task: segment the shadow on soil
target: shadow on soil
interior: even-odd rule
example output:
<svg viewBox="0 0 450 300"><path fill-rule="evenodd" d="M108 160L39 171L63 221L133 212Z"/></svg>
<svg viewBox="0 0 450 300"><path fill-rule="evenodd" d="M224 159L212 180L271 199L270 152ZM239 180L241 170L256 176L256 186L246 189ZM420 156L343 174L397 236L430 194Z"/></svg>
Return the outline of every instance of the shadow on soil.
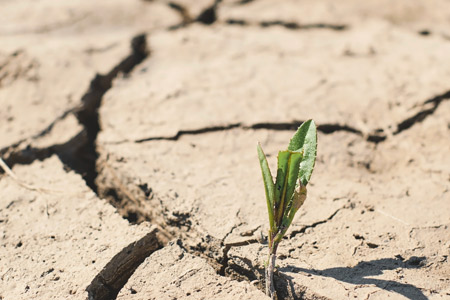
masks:
<svg viewBox="0 0 450 300"><path fill-rule="evenodd" d="M371 278L366 277L381 275L384 270L409 269L419 268L423 266L426 259L425 257L412 257L404 262L402 257L398 256L395 258L387 258L369 261L365 261L359 262L355 267L339 267L320 270L299 268L294 266L289 266L279 269L283 273L282 277L286 278L286 288L293 288L293 278L285 274L288 273L305 273L327 277L331 277L341 281L357 285L373 285L384 290L394 292L400 294L409 299L414 300L427 300L428 298L424 295L420 289L410 284L401 283L396 281Z"/></svg>

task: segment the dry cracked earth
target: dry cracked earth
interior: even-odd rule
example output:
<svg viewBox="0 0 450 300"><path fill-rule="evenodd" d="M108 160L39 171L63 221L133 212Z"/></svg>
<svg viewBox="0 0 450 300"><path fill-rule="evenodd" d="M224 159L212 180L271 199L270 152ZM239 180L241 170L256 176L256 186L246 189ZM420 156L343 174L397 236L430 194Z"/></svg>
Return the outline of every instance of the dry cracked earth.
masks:
<svg viewBox="0 0 450 300"><path fill-rule="evenodd" d="M307 200L281 245L275 279L278 299L450 299L450 2L446 0L339 0L245 0L103 1L2 0L0 7L0 171L0 299L265 299L263 271L267 250L266 234L268 224L264 192L256 152L257 141L262 143L274 171L277 151L285 148L291 136L302 121L312 118L318 123L319 139L318 157Z"/></svg>

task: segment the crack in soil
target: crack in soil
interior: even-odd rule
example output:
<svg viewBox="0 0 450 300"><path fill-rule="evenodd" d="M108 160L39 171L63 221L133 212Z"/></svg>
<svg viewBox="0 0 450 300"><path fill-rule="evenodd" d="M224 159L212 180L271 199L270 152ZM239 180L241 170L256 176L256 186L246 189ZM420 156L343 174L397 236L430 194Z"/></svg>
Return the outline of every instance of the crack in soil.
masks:
<svg viewBox="0 0 450 300"><path fill-rule="evenodd" d="M134 140L135 143L141 143L151 141L165 140L172 141L176 141L185 135L195 135L213 132L217 132L231 130L237 128L245 130L256 130L263 129L281 131L292 131L297 130L299 126L304 122L302 121L291 121L293 122L270 123L269 122L263 123L258 123L251 125L242 125L242 123L236 123L220 126L212 126L196 129L178 131L174 136L160 136L150 137ZM359 130L346 125L334 124L328 123L317 125L317 130L325 134L331 134L338 131L343 131L362 136L362 132ZM116 142L115 144L119 144L127 141Z"/></svg>
<svg viewBox="0 0 450 300"><path fill-rule="evenodd" d="M161 140L178 141L181 136L186 135L195 135L213 132L232 130L231 129L242 127L240 123L234 123L236 124L232 124L224 126L213 126L190 130L181 130L177 132L174 136L165 137L161 136L145 138L136 140L133 142L137 143L141 143L149 141Z"/></svg>
<svg viewBox="0 0 450 300"><path fill-rule="evenodd" d="M158 226L159 230L169 239L177 239L177 244L188 253L205 260L221 276L227 277L233 280L249 282L264 292L264 271L262 267L245 258L238 257L246 266L241 266L233 261L230 265L229 251L233 248L265 243L257 238L251 238L242 241L226 243L225 238L220 240L197 231L195 227L185 226L186 221L183 217L180 221L171 219L171 212L165 208L162 202L158 200L158 196L149 191L148 187L136 186L122 183L115 170L107 166L107 161L114 158L107 155L106 161L102 161L97 165L100 167L98 185L99 183L99 193L102 198L109 198L102 192L114 190L119 203L113 203L122 215L126 215L129 210L138 215L138 220L142 221L146 220ZM306 287L297 285L281 273L276 273L276 284L280 299L301 299L302 295L305 295L304 299L323 299L309 291ZM305 227L310 228L326 222L332 219L343 207L337 210L328 218ZM236 230L236 224L230 231ZM149 205L144 208L142 204ZM105 159L101 156L100 160ZM128 199L130 196L133 200Z"/></svg>
<svg viewBox="0 0 450 300"><path fill-rule="evenodd" d="M206 25L211 25L217 21L217 10L219 3L223 0L215 0L212 5L204 9L197 17L193 18L187 7L175 2L169 2L168 5L171 9L175 10L181 17L182 21L179 24L171 26L167 29L171 30L175 30L186 27L194 23L200 23Z"/></svg>
<svg viewBox="0 0 450 300"><path fill-rule="evenodd" d="M81 131L67 142L61 144L57 144L44 148L40 148L32 147L28 146L23 149L10 148L9 150L3 154L5 158L4 160L7 165L11 168L16 164L27 165L32 163L36 160L42 161L46 159L55 154L58 156L58 157L66 167L74 162L74 158L76 154L79 150L81 146L79 145L84 145L87 141L87 137L85 131Z"/></svg>
<svg viewBox="0 0 450 300"><path fill-rule="evenodd" d="M96 164L98 157L96 149L96 138L100 130L98 110L101 104L104 94L112 87L112 83L119 73L127 74L148 56L149 52L146 40L146 35L141 34L134 37L131 42L131 54L124 58L110 71L105 75L98 74L91 81L88 90L81 98L81 106L67 110L37 135L31 137L31 141L36 140L49 134L58 123L72 113L76 115L79 122L83 127L82 131L65 143L53 145L45 148L31 148L29 143L25 148L18 149L27 139L0 150L1 155L5 157L5 161L11 169L15 164L30 164L37 160L44 160L55 153L65 166L80 174L88 186L97 194L97 186L95 182L97 175ZM152 253L161 248L167 243L168 237L163 230L157 237L155 228L141 239L127 246L112 259L94 279L87 288L90 300L114 299L138 266Z"/></svg>
<svg viewBox="0 0 450 300"><path fill-rule="evenodd" d="M277 123L273 122L267 122L257 123L250 125L244 125L241 123L233 123L228 125L216 126L211 126L202 128L187 130L179 130L174 136L156 136L139 139L134 141L136 143L140 143L158 140L164 140L177 141L182 135L194 135L229 130L239 128L246 130L251 129L255 130L262 129L285 131L288 130L296 130L304 121L294 121L290 122L281 122ZM396 125L397 129L393 134L396 135L410 128L417 123L421 122L427 117L434 113L439 106L443 101L450 100L450 90L425 101L421 106L433 105L431 108L424 108L413 116L406 119ZM364 136L363 131L345 124L344 125L336 123L325 123L323 124L318 124L317 130L325 134L331 134L338 131L342 131L352 133L362 137ZM378 128L364 138L368 142L376 144L383 142L388 138L383 128ZM121 141L114 144L119 144L128 141Z"/></svg>
<svg viewBox="0 0 450 300"><path fill-rule="evenodd" d="M20 149L20 146L29 141L33 141L46 136L51 133L52 129L61 121L63 120L69 115L74 112L74 107L64 112L54 120L45 128L40 132L28 138L22 139L15 143L4 148L0 149L0 156L2 156L7 164L12 168L14 164L28 164L32 163L35 159L42 160L50 156L48 152L54 153L59 152L54 149L62 146L63 148L63 144L53 145L49 147L45 148L37 148L29 146L29 142L25 149Z"/></svg>
<svg viewBox="0 0 450 300"><path fill-rule="evenodd" d="M171 214L158 199L153 194L151 198L145 196L146 189L140 187L132 188L130 185L122 184L120 178L113 169L108 167L107 161L100 161L99 165L99 177L98 181L99 189L99 193L102 198L112 199L103 193L113 190L117 198L113 201L120 201L112 204L117 208L121 215L127 215L129 210L138 215L137 221L151 221L152 224L156 224L165 235L169 237L178 239L178 244L187 252L203 259L216 270L218 275L240 280L247 280L249 271L244 269L242 274L238 274L239 270L230 273L226 272L228 265L228 251L233 247L247 245L258 241L252 239L237 243L230 243L224 244L224 240L220 240L208 235L205 235L190 226L185 226L186 220L184 219L179 220L171 218ZM145 208L140 205L136 205L136 202L148 204ZM107 160L112 158L107 156ZM119 185L120 189L116 189Z"/></svg>
<svg viewBox="0 0 450 300"><path fill-rule="evenodd" d="M37 139L49 134L59 121L74 113L77 117L84 130L64 144L58 144L45 148L28 148L18 151L13 151L26 140L0 150L1 155L8 153L8 158L4 160L11 167L15 164L29 164L36 160L43 160L56 153L64 164L83 176L88 186L97 193L99 188L95 181L98 176L96 139L100 130L98 110L101 105L104 94L112 87L112 83L119 73L128 73L148 56L149 52L146 42L146 38L143 34L132 38L132 53L105 75L98 74L90 83L88 91L82 96L82 107L69 109L59 116L46 128L30 139ZM154 208L153 215L159 215L161 219L156 219L156 223L162 227L161 232L167 235L164 239L157 236L155 230L150 231L145 237L127 246L112 258L86 289L91 300L114 299L136 269L149 255L163 247L172 233L186 240L202 237L199 233L181 223L170 221L164 211L163 207ZM240 247L262 242L256 238L232 243L221 242L219 246L212 242L212 246L187 247L188 252L205 259L213 265L220 275L235 278L233 273L240 275L238 279L256 280L258 268L248 270L237 266L229 266L229 251L234 247ZM182 135L193 135L241 128L245 130L267 129L272 130L296 130L303 121L295 121L286 123L258 123L247 126L238 123L222 126L214 126L190 130L180 130L174 136L164 137L151 137L133 141L137 143L158 140L166 140L177 141ZM172 30L195 22L210 25L217 21L217 9L221 0L216 0L212 5L204 10L195 18L191 18L187 9L171 1L168 5L182 15L182 24L173 26ZM424 102L422 106L430 104L432 108L424 108L413 116L399 123L394 135L410 128L432 114L444 100L450 99L450 90ZM263 28L280 26L290 30L327 29L338 31L346 30L348 26L322 23L306 24L276 20L274 21L263 21L255 24ZM143 201L117 179L117 183L108 188L115 193L115 202L122 202L124 198L128 198L136 204ZM346 125L330 124L318 124L318 130L326 135L339 131L343 131L362 136L362 131ZM348 207L343 206L331 214L328 218L313 223L290 233L289 238L302 234L309 228L314 228L331 220L343 209ZM381 134L383 130L379 129L367 137L367 141L375 143L384 141L387 137ZM251 24L248 21L228 19L226 24L246 26ZM209 240L206 236L202 241L208 245ZM241 4L249 3L253 0L242 0ZM220 249L223 256L217 258ZM141 211L137 210L132 213L138 215ZM170 228L170 234L165 231ZM291 298L296 299L295 293Z"/></svg>
<svg viewBox="0 0 450 300"><path fill-rule="evenodd" d="M421 106L423 107L419 112L401 122L397 126L397 130L392 134L396 135L410 128L414 125L421 122L429 116L433 114L442 102L446 100L450 100L450 90L443 93L425 101ZM424 108L428 105L432 106L429 108Z"/></svg>
<svg viewBox="0 0 450 300"><path fill-rule="evenodd" d="M338 31L348 30L349 26L345 24L317 23L312 23L302 24L295 22L289 22L281 20L276 20L253 22L248 21L244 19L226 19L222 24L228 25L251 26L257 26L263 28L278 26L291 30L300 30L323 29ZM217 12L219 5L223 0L215 0L212 5L203 10L197 17L193 18L190 13L187 7L175 2L168 2L168 6L179 14L182 20L179 24L171 26L167 29L174 30L186 27L194 23L200 23L206 25L212 25L218 21ZM246 5L254 0L243 0L237 3L239 5Z"/></svg>
<svg viewBox="0 0 450 300"><path fill-rule="evenodd" d="M100 130L98 110L101 105L103 96L112 86L112 82L119 73L129 73L132 69L146 58L149 53L147 48L145 35L139 35L132 39L132 53L105 75L98 75L91 81L89 89L82 97L82 107L68 110L58 117L46 128L31 139L37 139L50 133L55 125L70 114L75 113L84 130L64 144L59 144L44 148L28 148L18 151L14 151L23 141L10 147L2 149L0 153L10 153L5 161L12 167L15 164L31 164L35 159L42 160L56 153L64 164L82 175L88 186L97 193L99 188L95 181L98 175L96 165L98 158L96 146L96 139ZM168 219L163 207L153 208L152 216L159 215L159 219L150 218L162 227L161 231L165 233L167 238L175 236L191 242L201 237L203 245L196 247L186 247L188 252L205 259L217 270L218 275L251 281L259 278L260 269L253 267L249 269L240 267L236 265L230 266L228 253L234 247L240 247L260 242L256 238L234 243L214 242L188 227ZM138 266L152 253L162 248L165 244L161 239L155 237L153 231L141 239L131 244L116 255L95 278L87 289L89 293L89 299L114 299ZM303 122L297 121L285 123L258 123L247 126L237 123L224 126L214 126L191 130L179 130L176 135L168 137L152 137L134 141L138 143L156 140L168 140L177 141L182 135L193 135L239 128L246 130L268 129L273 130L294 130ZM433 113L444 100L450 99L450 91L425 101L422 105L432 105L432 108L425 108L413 116L398 124L396 134L408 129L420 122ZM118 182L109 187L109 191L114 191L116 202L123 202L125 198L129 198L135 205L142 201L141 197L137 196L124 185L120 184L120 179L116 178ZM346 125L330 124L318 124L318 130L326 135L339 131L343 131L358 135L363 136L361 131ZM220 1L215 1L213 6L204 11L194 20L209 25L215 22L215 10ZM314 228L333 219L345 206L338 209L325 219L306 226L290 233L289 238L302 234L309 228ZM367 137L367 141L377 143L385 140L387 136L379 135L384 131L380 129ZM260 26L265 27L279 25L291 29L302 29L291 25L274 21ZM132 212L137 216L143 211L137 210ZM214 17L207 16L214 13ZM295 295L289 298L295 299ZM218 257L219 252L223 254Z"/></svg>
<svg viewBox="0 0 450 300"><path fill-rule="evenodd" d="M327 218L326 219L315 222L309 225L306 225L299 230L295 230L291 231L290 236L289 234L289 239L291 239L296 236L296 235L305 233L306 230L310 228L314 228L320 225L332 220L337 214L337 213L343 209L345 209L349 207L346 205L342 206L344 207L339 208L335 211Z"/></svg>
<svg viewBox="0 0 450 300"><path fill-rule="evenodd" d="M336 31L341 31L346 30L350 27L345 24L318 23L306 23L302 24L295 22L289 22L281 20L277 20L265 21L254 22L248 21L244 19L233 19L232 18L225 20L225 24L229 25L250 26L255 26L263 28L267 28L271 27L278 26L291 30L303 30L320 29L324 29Z"/></svg>
<svg viewBox="0 0 450 300"><path fill-rule="evenodd" d="M134 37L131 42L131 54L122 60L105 75L98 74L91 80L90 85L86 93L81 97L81 105L74 108L69 109L56 118L55 120L39 133L27 139L24 139L8 147L1 149L0 153L4 158L5 163L11 168L16 164L30 164L37 160L43 160L55 154L58 156L65 166L81 175L91 189L97 193L97 188L95 184L95 179L97 175L96 168L96 161L98 157L96 149L96 139L100 128L98 118L98 108L100 107L103 96L112 86L112 81L121 73L128 74L134 67L145 59L149 53L147 46L146 37L143 33ZM45 148L39 148L31 147L29 143L23 147L19 147L28 140L34 141L49 134L56 125L71 114L75 114L79 122L83 127L82 131L65 143L53 145Z"/></svg>
<svg viewBox="0 0 450 300"><path fill-rule="evenodd" d="M294 122L280 123L257 123L244 128L246 129L259 129L282 130L297 130L298 128L304 121L292 121ZM347 125L336 124L330 123L326 123L317 125L317 130L325 134L329 134L333 133L337 131L343 131L356 134L362 136L362 132L359 130L351 127Z"/></svg>
<svg viewBox="0 0 450 300"><path fill-rule="evenodd" d="M145 34L139 34L132 39L131 44L131 54L124 59L109 72L105 75L97 74L91 82L87 92L81 98L82 106L76 113L79 123L86 129L88 142L80 149L79 154L85 163L85 168L81 169L75 164L69 166L82 175L87 184L93 191L97 193L97 188L95 182L97 176L96 163L98 156L96 145L96 138L100 130L98 110L101 105L104 94L112 87L112 83L119 73L128 74L133 68L144 60L148 56L149 52Z"/></svg>
<svg viewBox="0 0 450 300"><path fill-rule="evenodd" d="M216 22L217 18L217 10L219 3L223 0L215 0L213 4L209 7L202 11L196 19L195 21L199 22L206 25L211 25Z"/></svg>
<svg viewBox="0 0 450 300"><path fill-rule="evenodd" d="M252 2L255 0L241 0L236 4L240 5L244 5Z"/></svg>
<svg viewBox="0 0 450 300"><path fill-rule="evenodd" d="M116 174L115 170L109 167L107 161L100 161L98 165L99 167L99 178L98 183L100 197L109 199L111 204L116 207L122 216L129 215L129 210L137 215L138 222L145 220L157 225L167 238L178 239L177 244L189 253L203 259L216 270L217 274L234 279L237 278L230 275L225 272L228 260L227 254L230 249L240 245L235 243L224 244L224 240L219 240L211 236L202 234L190 226L186 226L186 219L190 217L178 219L171 218L171 214L164 206L162 202L144 187L138 185L134 190L130 185L122 184L120 177ZM114 191L115 198L111 200L104 192L110 193ZM142 207L138 203L145 203L149 203L149 207ZM240 280L247 278L246 275L239 276ZM250 244L254 241L248 240L246 244ZM112 159L110 156L105 159Z"/></svg>

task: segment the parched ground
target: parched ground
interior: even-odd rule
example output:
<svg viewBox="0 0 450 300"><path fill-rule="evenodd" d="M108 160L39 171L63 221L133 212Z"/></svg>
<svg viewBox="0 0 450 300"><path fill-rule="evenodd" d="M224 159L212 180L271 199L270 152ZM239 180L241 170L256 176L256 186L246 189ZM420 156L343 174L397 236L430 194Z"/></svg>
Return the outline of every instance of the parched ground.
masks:
<svg viewBox="0 0 450 300"><path fill-rule="evenodd" d="M280 246L275 277L278 299L450 299L450 58L450 2L446 0L356 1L311 0L133 1L116 0L88 1L1 1L0 36L0 290L0 299L264 299L264 262L267 257L267 216L265 199L256 151L257 141L262 144L274 172L278 150L286 148L290 137L302 122L313 117L319 130L318 158L305 203Z"/></svg>

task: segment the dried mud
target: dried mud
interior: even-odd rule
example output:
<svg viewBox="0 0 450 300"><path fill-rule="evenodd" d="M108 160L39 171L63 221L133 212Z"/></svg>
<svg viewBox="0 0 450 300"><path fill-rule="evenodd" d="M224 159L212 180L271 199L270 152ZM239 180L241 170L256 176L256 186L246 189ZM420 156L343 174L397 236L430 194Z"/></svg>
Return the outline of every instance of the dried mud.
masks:
<svg viewBox="0 0 450 300"><path fill-rule="evenodd" d="M48 0L2 3L5 18L0 21L0 156L7 166L0 166L0 299L264 299L264 262L267 257L267 221L265 200L256 153L257 140L262 143L274 171L277 151L283 148L301 122L314 117L319 131L318 156L307 199L280 247L275 277L278 299L450 299L450 195L450 118L450 4L446 1L341 1L338 6L334 1L209 0L195 1L78 1L58 4Z"/></svg>

